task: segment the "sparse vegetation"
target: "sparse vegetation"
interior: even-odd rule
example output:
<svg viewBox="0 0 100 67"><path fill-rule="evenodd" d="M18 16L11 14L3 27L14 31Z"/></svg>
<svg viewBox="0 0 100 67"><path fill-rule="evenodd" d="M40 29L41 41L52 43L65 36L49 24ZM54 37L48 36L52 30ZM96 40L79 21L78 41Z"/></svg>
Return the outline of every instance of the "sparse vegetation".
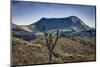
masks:
<svg viewBox="0 0 100 67"><path fill-rule="evenodd" d="M91 61L95 61L96 59L96 53L95 44L91 42L94 42L94 40L90 42L89 41L86 43L85 44L87 45L84 45L83 41L85 42L86 41L77 38L73 38L75 39L71 38L63 37L64 38L59 38L56 44L58 45L54 48L56 49L53 49L52 56L52 63L62 63L77 62ZM15 65L20 65L35 64L44 64L48 63L49 56L47 47L44 45L46 45L45 40L45 38L43 38L39 37L34 40L30 41L26 41L22 39L13 37L12 40L12 59L13 59L12 63ZM75 48L77 48L77 51L75 51ZM93 45L94 45L94 46L90 46ZM74 48L73 46L74 44Z"/></svg>

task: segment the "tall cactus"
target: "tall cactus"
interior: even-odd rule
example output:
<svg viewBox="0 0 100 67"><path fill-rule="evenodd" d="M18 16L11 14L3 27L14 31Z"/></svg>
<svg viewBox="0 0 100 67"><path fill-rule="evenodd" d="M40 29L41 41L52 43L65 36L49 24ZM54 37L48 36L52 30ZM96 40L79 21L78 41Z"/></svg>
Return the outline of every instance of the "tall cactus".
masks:
<svg viewBox="0 0 100 67"><path fill-rule="evenodd" d="M52 33L50 33L46 32L46 29L44 25L43 27L44 34L46 41L46 47L48 48L49 54L49 63L51 63L52 59L52 54L55 47L59 38L59 30L57 29L56 33L57 31L56 36L54 41L54 37Z"/></svg>

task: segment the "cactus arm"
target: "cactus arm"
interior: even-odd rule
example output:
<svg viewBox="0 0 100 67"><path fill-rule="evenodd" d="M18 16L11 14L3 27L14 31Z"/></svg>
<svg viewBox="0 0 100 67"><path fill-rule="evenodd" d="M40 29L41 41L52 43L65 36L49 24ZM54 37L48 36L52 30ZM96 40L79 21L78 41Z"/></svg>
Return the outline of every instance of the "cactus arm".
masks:
<svg viewBox="0 0 100 67"><path fill-rule="evenodd" d="M51 46L50 51L52 49L53 45L53 37L51 33L50 32L49 36L50 48Z"/></svg>
<svg viewBox="0 0 100 67"><path fill-rule="evenodd" d="M55 40L51 50L52 51L55 47L59 37L58 34L59 36L59 30L57 29L56 39Z"/></svg>
<svg viewBox="0 0 100 67"><path fill-rule="evenodd" d="M48 36L47 38L48 34L47 32L46 34L46 29L44 25L43 26L44 35L46 40L46 45L48 49L50 49L49 47Z"/></svg>

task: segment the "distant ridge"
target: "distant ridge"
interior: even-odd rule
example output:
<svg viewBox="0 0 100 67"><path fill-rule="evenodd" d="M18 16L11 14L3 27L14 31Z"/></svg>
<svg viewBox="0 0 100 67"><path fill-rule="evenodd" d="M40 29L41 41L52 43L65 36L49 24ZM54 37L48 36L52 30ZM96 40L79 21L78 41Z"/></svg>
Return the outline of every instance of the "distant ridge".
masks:
<svg viewBox="0 0 100 67"><path fill-rule="evenodd" d="M64 34L62 35L69 36L94 36L95 38L95 29L91 28L84 23L81 19L75 16L68 16L70 17L60 18L44 18L44 17L40 19L40 20L35 23L28 25L17 25L13 23L12 24L12 32L14 37L20 37L26 40L31 40L35 38L36 38L37 35L43 35L43 24L45 26L47 31L50 32L55 32L56 29L59 29L61 31L61 35Z"/></svg>
<svg viewBox="0 0 100 67"><path fill-rule="evenodd" d="M46 18L44 17L40 19L40 20L35 23L31 24L35 29L35 31L41 31L42 32L43 31L42 26L45 25L46 26L48 30L61 29L62 29L66 30L64 29L68 30L72 30L83 31L88 30L91 28L85 24L81 19L76 16L68 16L70 17L60 18Z"/></svg>

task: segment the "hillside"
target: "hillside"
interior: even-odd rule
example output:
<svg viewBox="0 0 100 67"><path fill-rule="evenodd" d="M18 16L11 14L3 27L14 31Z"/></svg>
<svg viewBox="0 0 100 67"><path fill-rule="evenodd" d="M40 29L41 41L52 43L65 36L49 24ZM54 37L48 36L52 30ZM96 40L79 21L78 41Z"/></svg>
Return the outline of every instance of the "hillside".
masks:
<svg viewBox="0 0 100 67"><path fill-rule="evenodd" d="M13 23L11 24L12 28L11 31L12 29L12 36L21 38L25 40L31 40L35 38L34 32L33 34L32 32L29 28L24 26L25 27L18 25L17 25Z"/></svg>
<svg viewBox="0 0 100 67"><path fill-rule="evenodd" d="M76 38L68 38L64 37L66 38L60 38L58 42L57 41L57 46L55 48L53 52L53 59L51 63L67 63L72 62L70 63L75 62L82 62L95 61L96 59L96 52L95 54L96 50L95 39L91 39L91 42ZM48 55L48 51L45 45L45 41L44 38L42 38L40 37L34 40L30 41L25 41L19 38L15 38L15 36L12 40L12 52L13 50L12 55L13 53L12 57L13 61L11 62L15 65L20 65L35 64L45 64L47 63L48 65L48 59L49 59Z"/></svg>

